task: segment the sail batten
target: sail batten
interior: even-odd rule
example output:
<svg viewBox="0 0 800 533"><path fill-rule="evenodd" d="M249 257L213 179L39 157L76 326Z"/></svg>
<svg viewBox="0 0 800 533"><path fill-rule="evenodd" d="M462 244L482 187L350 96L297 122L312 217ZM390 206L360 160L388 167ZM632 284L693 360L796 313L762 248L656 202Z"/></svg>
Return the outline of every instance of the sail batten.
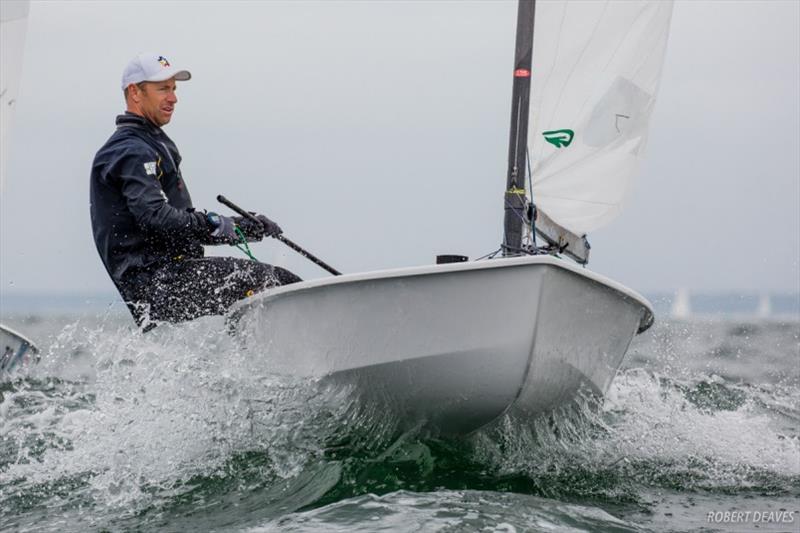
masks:
<svg viewBox="0 0 800 533"><path fill-rule="evenodd" d="M561 0L538 3L534 34L528 143L533 175L531 197L538 210L545 212L553 222L578 235L584 235L608 223L619 214L631 190L633 178L646 144L648 123L653 109L662 67L673 2L662 0L597 1Z"/></svg>

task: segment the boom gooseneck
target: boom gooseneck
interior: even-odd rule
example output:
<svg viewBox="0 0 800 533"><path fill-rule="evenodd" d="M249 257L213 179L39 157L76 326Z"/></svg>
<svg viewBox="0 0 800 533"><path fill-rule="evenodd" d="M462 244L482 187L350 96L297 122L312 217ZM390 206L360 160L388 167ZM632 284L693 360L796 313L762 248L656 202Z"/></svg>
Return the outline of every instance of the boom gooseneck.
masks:
<svg viewBox="0 0 800 533"><path fill-rule="evenodd" d="M527 203L525 189L525 174L526 168L529 108L530 94L535 0L520 0L518 6L512 99L507 182L504 197L504 236L502 249L505 256L522 254L522 242L523 226L527 219Z"/></svg>

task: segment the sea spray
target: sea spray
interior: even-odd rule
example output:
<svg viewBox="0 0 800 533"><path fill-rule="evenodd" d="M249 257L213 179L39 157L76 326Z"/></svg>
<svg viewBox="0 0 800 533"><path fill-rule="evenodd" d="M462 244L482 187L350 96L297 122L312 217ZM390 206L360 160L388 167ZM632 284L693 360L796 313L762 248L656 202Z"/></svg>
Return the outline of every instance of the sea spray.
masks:
<svg viewBox="0 0 800 533"><path fill-rule="evenodd" d="M765 512L796 509L800 480L798 354L798 325L676 322L656 325L651 333L634 341L627 369L619 373L601 404L587 397L566 412L534 420L512 415L466 439L441 439L418 428L400 429L379 404L365 400L346 387L274 375L262 354L243 351L223 319L211 318L176 326L162 326L142 336L127 319L123 321L80 319L58 329L43 345L43 363L0 388L0 530L68 531L145 529L152 530L368 530L393 527L410 531L416 526L496 529L555 526L613 530L661 529L686 530L710 527L706 514L733 509Z"/></svg>
<svg viewBox="0 0 800 533"><path fill-rule="evenodd" d="M257 476L267 482L299 476L310 461L323 452L325 440L333 439L340 426L358 424L357 415L349 407L347 390L320 389L316 383L270 375L265 365L251 354L241 354L221 319L211 318L175 326L163 325L147 335L127 326L104 332L70 324L58 335L40 373L64 367L54 355L81 353L81 367L89 360L92 372L82 371L83 380L21 378L3 390L2 421L3 454L0 469L0 502L19 509L22 503L10 501L20 492L28 495L25 508L59 506L52 488L68 479L72 498L79 495L83 504L130 516L192 490L191 480L219 478L241 474L234 466L239 456L263 454Z"/></svg>
<svg viewBox="0 0 800 533"><path fill-rule="evenodd" d="M765 409L762 389L727 382L722 385L727 394L715 406L707 400L698 403L696 391L720 380L712 376L695 377L692 381L674 380L639 369L630 369L618 375L600 410L592 410L589 404L533 421L509 418L492 431L483 432L477 439L476 456L482 461L492 465L501 475L520 474L530 478L533 493L562 498L587 497L617 500L643 492L641 487L724 492L766 491L785 495L796 494L800 471L800 439L796 432L788 433ZM730 405L729 396L741 397L737 405Z"/></svg>

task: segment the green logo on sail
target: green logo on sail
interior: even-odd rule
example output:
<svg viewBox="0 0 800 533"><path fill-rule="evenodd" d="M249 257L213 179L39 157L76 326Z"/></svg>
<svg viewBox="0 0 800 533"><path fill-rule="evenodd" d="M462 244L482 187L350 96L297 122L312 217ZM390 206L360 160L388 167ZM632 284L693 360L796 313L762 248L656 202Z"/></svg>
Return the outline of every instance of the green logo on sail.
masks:
<svg viewBox="0 0 800 533"><path fill-rule="evenodd" d="M557 148L568 147L571 143L574 136L574 131L569 129L547 131L542 133L546 141L552 144Z"/></svg>

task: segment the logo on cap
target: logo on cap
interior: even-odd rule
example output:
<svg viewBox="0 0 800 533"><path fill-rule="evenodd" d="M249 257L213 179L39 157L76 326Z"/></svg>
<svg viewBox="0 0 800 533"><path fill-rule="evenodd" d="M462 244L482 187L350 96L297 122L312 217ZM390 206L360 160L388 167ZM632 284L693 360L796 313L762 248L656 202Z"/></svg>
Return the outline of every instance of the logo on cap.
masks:
<svg viewBox="0 0 800 533"><path fill-rule="evenodd" d="M157 60L164 68L171 66L169 62L165 57L161 56L159 56Z"/></svg>

